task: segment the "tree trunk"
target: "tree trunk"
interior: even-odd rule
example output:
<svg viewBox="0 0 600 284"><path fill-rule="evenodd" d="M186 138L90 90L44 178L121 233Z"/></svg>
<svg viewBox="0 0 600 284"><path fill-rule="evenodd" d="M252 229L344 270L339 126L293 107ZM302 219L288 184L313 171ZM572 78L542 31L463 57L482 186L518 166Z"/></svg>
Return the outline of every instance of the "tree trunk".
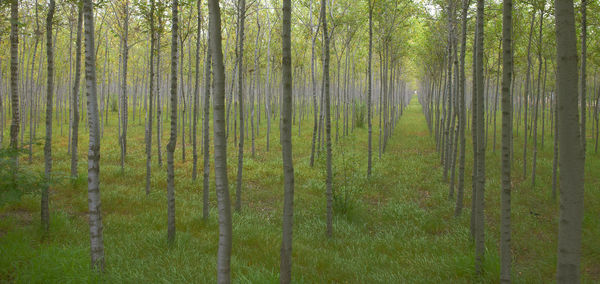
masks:
<svg viewBox="0 0 600 284"><path fill-rule="evenodd" d="M578 79L576 39L573 0L555 0L555 8L557 56L557 79L559 139L560 149L559 157L560 173L560 217L558 239L557 283L580 283L581 240L584 199L584 155L581 129L579 125L578 105L577 100L578 94Z"/></svg>
<svg viewBox="0 0 600 284"><path fill-rule="evenodd" d="M18 28L19 15L18 12L18 0L11 0L11 31L10 38L11 44L10 51L11 55L10 64L10 78L11 100L12 119L10 133L10 146L15 152L18 148L18 136L20 120L19 107L18 80ZM17 164L18 159L15 157L14 163Z"/></svg>
<svg viewBox="0 0 600 284"><path fill-rule="evenodd" d="M320 115L317 102L316 86L315 73L315 48L318 30L321 25L317 24L317 30L313 34L311 49L311 69L312 91L313 103L314 123L312 139L311 150L310 163L310 167L314 166L316 140L318 132L318 124L320 119ZM312 16L312 12L310 16L310 20L311 32L313 28ZM313 1L311 0L310 6L312 10ZM319 21L321 17L321 13L319 19Z"/></svg>
<svg viewBox="0 0 600 284"><path fill-rule="evenodd" d="M149 87L149 110L147 115L146 136L146 156L147 154L146 163L146 195L149 195L150 191L151 183L151 161L152 153L151 149L152 141L152 126L153 108L155 75L154 57L155 49L155 43L156 39L155 34L154 20L155 4L155 0L150 0L150 53L149 66L150 70Z"/></svg>
<svg viewBox="0 0 600 284"><path fill-rule="evenodd" d="M538 73L537 88L535 104L534 108L533 137L533 143L534 149L533 149L532 172L531 179L533 188L535 185L538 147L537 146L538 120L538 116L541 92L540 88L541 84L542 64L542 48L541 50L542 42L543 23L544 13L544 8L542 8L540 12L540 19L539 40L538 44L539 48L538 53L538 58L539 64Z"/></svg>
<svg viewBox="0 0 600 284"><path fill-rule="evenodd" d="M160 69L161 62L160 58L161 50L161 33L163 29L162 12L163 11L159 10L158 19L158 27L157 48L157 67L156 65L157 89L157 155L159 167L162 167L163 164L162 159L162 148L161 144L162 138L162 109L160 88L162 83L160 77L161 70Z"/></svg>
<svg viewBox="0 0 600 284"><path fill-rule="evenodd" d="M200 48L201 26L202 25L201 18L201 0L197 0L197 33L196 37L195 66L195 78L193 105L192 135L193 161L192 180L196 180L197 174L197 163L198 159L197 152L197 122L199 99L199 87L200 53Z"/></svg>
<svg viewBox="0 0 600 284"><path fill-rule="evenodd" d="M465 65L466 45L467 23L468 10L471 0L463 0L462 13L462 27L461 46L460 65L459 94L459 105L460 109L459 120L459 137L460 147L459 170L458 179L457 196L455 210L455 217L461 216L463 205L464 188L465 166L466 154L465 156L466 142L465 140L466 112L465 93L466 95L465 84L466 79L465 74Z"/></svg>
<svg viewBox="0 0 600 284"><path fill-rule="evenodd" d="M97 100L96 67L94 36L94 30L93 7L92 0L84 0L83 5L83 10L85 30L85 50L86 56L85 60L86 72L86 91L88 111L89 135L88 168L88 195L89 217L91 248L91 266L93 270L104 271L104 253L101 212L101 206L99 184L100 137L99 128L99 120Z"/></svg>
<svg viewBox="0 0 600 284"><path fill-rule="evenodd" d="M173 0L172 5L172 28L171 51L171 71L170 94L171 98L170 138L167 147L167 190L168 220L167 241L171 245L175 242L175 211L174 174L174 152L176 147L177 129L178 86L177 78L178 40L178 0Z"/></svg>
<svg viewBox="0 0 600 284"><path fill-rule="evenodd" d="M41 204L41 223L45 233L48 233L50 223L49 208L49 197L48 195L49 185L51 181L52 163L52 118L54 82L54 62L52 34L52 25L55 8L55 0L50 0L49 4L49 8L46 21L46 32L47 38L46 42L47 52L47 67L46 118L46 134L44 150L45 172L46 183L42 189Z"/></svg>
<svg viewBox="0 0 600 284"><path fill-rule="evenodd" d="M581 0L581 17L582 15L581 24L581 66L580 64L581 72L581 76L579 80L581 85L580 101L580 105L581 121L580 123L581 141L584 155L582 156L585 162L585 156L587 143L586 122L586 114L587 106L586 108L587 86L587 74L586 70L587 62L587 0Z"/></svg>
<svg viewBox="0 0 600 284"><path fill-rule="evenodd" d="M484 111L484 76L483 72L484 46L484 0L477 0L477 32L478 34L476 44L477 44L476 55L476 72L477 96L478 112L477 147L476 151L478 152L477 156L478 162L477 170L476 205L476 220L475 224L477 229L475 236L475 270L480 276L483 272L483 267L485 247L484 237L485 233L484 228L484 204L485 170L485 139L484 128L485 124Z"/></svg>
<svg viewBox="0 0 600 284"><path fill-rule="evenodd" d="M228 185L227 172L227 162L225 128L226 130L224 108L225 86L225 78L222 48L221 25L221 21L219 1L215 0L209 0L209 5L210 27L210 42L212 54L212 66L214 73L214 120L215 178L219 216L219 239L217 259L217 283L230 283L230 264L232 241L232 232L231 209Z"/></svg>
<svg viewBox="0 0 600 284"><path fill-rule="evenodd" d="M501 101L502 113L502 153L501 166L502 176L501 181L502 185L501 198L501 227L500 252L501 264L500 281L503 283L511 283L511 264L512 260L511 251L511 162L512 124L512 99L510 90L513 73L512 27L512 11L513 7L512 0L504 0L503 5L503 34L502 55L503 64L502 68L503 72L502 76L502 97Z"/></svg>
<svg viewBox="0 0 600 284"><path fill-rule="evenodd" d="M129 21L128 0L125 0L124 7L124 15L122 40L122 64L121 101L121 131L120 135L121 157L121 170L124 171L124 166L126 154L127 144L126 145L127 135L128 107L127 104L127 83L128 61L128 29Z"/></svg>
<svg viewBox="0 0 600 284"><path fill-rule="evenodd" d="M329 63L330 62L329 43L329 36L327 28L326 5L326 0L321 0L321 18L323 27L324 47L324 61L323 66L324 88L325 110L326 145L327 157L327 171L326 186L327 208L327 229L326 233L329 238L332 238L333 228L333 212L332 204L333 200L332 185L332 160L331 137L330 101Z"/></svg>
<svg viewBox="0 0 600 284"><path fill-rule="evenodd" d="M207 42L206 59L204 63L204 93L203 116L203 219L208 221L209 213L209 181L210 165L209 161L210 155L209 127L210 109L211 76L211 52L210 33L208 33Z"/></svg>
<svg viewBox="0 0 600 284"><path fill-rule="evenodd" d="M236 199L235 208L238 213L241 209L241 196L242 186L244 143L244 118L243 87L243 61L244 39L245 8L245 0L238 0L238 44L236 53L238 62L238 75L238 93L239 115L240 135L238 147L238 161L236 187Z"/></svg>
<svg viewBox="0 0 600 284"><path fill-rule="evenodd" d="M72 123L71 146L71 178L77 178L78 174L77 166L78 160L78 145L79 119L79 110L77 106L79 105L80 78L81 70L81 61L82 29L83 13L80 4L78 4L77 34L76 45L75 76L72 94L72 108L73 114Z"/></svg>
<svg viewBox="0 0 600 284"><path fill-rule="evenodd" d="M283 0L283 7L282 36L282 82L283 88L281 110L281 136L284 182L284 209L283 209L281 258L280 267L280 283L291 283L292 261L292 242L293 220L294 179L294 174L292 154L292 109L293 105L292 88L292 63L291 40L291 0Z"/></svg>
<svg viewBox="0 0 600 284"><path fill-rule="evenodd" d="M530 79L531 59L530 54L534 23L535 19L535 11L532 15L530 27L529 38L527 50L527 66L525 87L524 98L524 129L523 133L524 137L523 154L523 177L527 177L527 150L528 128L528 109L529 107L528 100L530 89Z"/></svg>
<svg viewBox="0 0 600 284"><path fill-rule="evenodd" d="M373 11L373 7L374 3L369 0L369 40L368 63L368 75L367 104L368 135L368 156L367 177L371 177L372 167L372 116L371 112L372 94L372 49L373 27L372 19Z"/></svg>

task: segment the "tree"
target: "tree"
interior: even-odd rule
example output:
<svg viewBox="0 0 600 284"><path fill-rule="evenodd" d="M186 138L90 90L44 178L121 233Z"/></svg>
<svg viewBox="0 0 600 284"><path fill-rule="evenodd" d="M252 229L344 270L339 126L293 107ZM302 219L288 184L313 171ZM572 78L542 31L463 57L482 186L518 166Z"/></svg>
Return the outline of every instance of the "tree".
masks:
<svg viewBox="0 0 600 284"><path fill-rule="evenodd" d="M502 157L501 164L502 176L501 207L501 231L500 250L501 264L500 281L504 283L511 283L511 160L510 149L512 141L512 98L510 89L513 72L512 28L512 0L504 0L503 5L503 27L502 36L503 40L502 49L503 54L502 95Z"/></svg>
<svg viewBox="0 0 600 284"><path fill-rule="evenodd" d="M238 45L236 46L237 66L237 72L238 70L237 78L239 113L240 134L238 148L238 161L236 185L236 197L235 208L238 213L241 209L241 197L242 183L244 147L244 114L243 91L243 60L244 38L245 8L245 0L238 0L238 15L237 17L238 21L237 25L238 29L237 34Z"/></svg>
<svg viewBox="0 0 600 284"><path fill-rule="evenodd" d="M153 110L155 86L154 87L155 79L155 67L154 63L155 47L156 38L154 21L155 5L155 0L150 0L150 12L149 16L150 34L150 51L149 66L150 70L149 87L149 107L147 116L146 137L146 195L149 195L150 191L151 183L151 162L152 152L151 148L152 144L152 128Z"/></svg>
<svg viewBox="0 0 600 284"><path fill-rule="evenodd" d="M368 0L369 10L369 39L368 62L368 73L367 104L368 135L368 155L367 176L370 177L372 169L372 116L371 112L372 94L372 57L373 23L373 9L374 1L372 4L371 0Z"/></svg>
<svg viewBox="0 0 600 284"><path fill-rule="evenodd" d="M559 154L560 206L560 216L558 238L558 250L557 279L558 283L580 283L581 238L582 230L584 191L584 157L581 128L579 123L578 104L578 79L576 39L573 0L555 0L555 23L557 52L556 56L557 72L558 120L560 150Z"/></svg>
<svg viewBox="0 0 600 284"><path fill-rule="evenodd" d="M170 88L171 102L171 121L170 138L167 147L167 201L168 219L167 240L170 245L175 241L175 206L174 183L174 153L176 145L177 133L177 109L178 97L177 73L178 45L177 39L178 35L178 0L173 0L171 8L172 8L172 29L171 52L171 84Z"/></svg>
<svg viewBox="0 0 600 284"><path fill-rule="evenodd" d="M227 172L227 161L225 129L226 131L224 107L225 109L225 78L222 48L221 23L220 9L218 0L208 0L210 21L209 40L211 46L212 58L212 67L214 74L214 101L213 106L214 112L213 116L214 130L214 160L216 188L219 216L219 240L217 258L217 283L230 283L230 264L232 241L232 231L231 208L228 185Z"/></svg>
<svg viewBox="0 0 600 284"><path fill-rule="evenodd" d="M85 60L86 76L86 91L88 111L89 137L88 166L88 195L89 217L91 248L91 266L93 270L104 271L104 251L101 212L101 205L99 185L100 136L99 127L99 120L97 100L96 67L96 59L95 55L93 5L92 0L84 0L83 5L83 10L85 30L85 50L86 56Z"/></svg>
<svg viewBox="0 0 600 284"><path fill-rule="evenodd" d="M78 161L78 149L79 115L79 100L81 65L81 55L83 11L79 2L77 6L78 11L76 45L75 78L72 93L72 108L73 112L72 123L71 146L71 177L75 179L78 175L77 165Z"/></svg>
<svg viewBox="0 0 600 284"><path fill-rule="evenodd" d="M467 31L467 15L469 6L471 2L470 0L463 0L462 15L462 29L461 44L460 67L460 76L458 84L459 92L459 105L460 109L459 118L459 131L460 147L459 170L456 205L455 208L455 216L457 217L461 215L463 204L464 188L465 166L466 154L465 156L466 146L465 136L466 120L466 107L465 98L466 88L465 81L466 81L465 70L466 43Z"/></svg>
<svg viewBox="0 0 600 284"><path fill-rule="evenodd" d="M586 108L587 86L587 74L586 70L587 66L587 0L581 0L581 43L581 62L580 66L581 72L579 81L581 85L580 102L580 109L581 117L580 130L582 139L581 139L584 156L583 158L585 162L586 145L587 147L586 138L586 114L587 106Z"/></svg>
<svg viewBox="0 0 600 284"><path fill-rule="evenodd" d="M55 0L50 0L49 4L49 8L46 20L46 32L47 38L46 42L47 52L47 70L46 121L46 134L44 150L45 172L46 183L43 187L41 201L41 223L43 228L46 233L48 232L50 223L49 220L49 198L48 193L52 170L52 113L53 107L54 75L54 61L52 33L52 27L55 8Z"/></svg>
<svg viewBox="0 0 600 284"><path fill-rule="evenodd" d="M478 274L483 273L483 266L485 246L484 235L485 235L484 224L484 200L485 178L485 138L484 129L485 125L484 92L484 70L483 66L484 52L484 0L477 0L477 30L476 47L475 78L478 92L473 95L477 96L477 117L478 121L477 134L477 160L477 174L475 182L477 181L475 201L476 202L475 223L476 230L475 237L475 267Z"/></svg>
<svg viewBox="0 0 600 284"><path fill-rule="evenodd" d="M124 166L127 149L127 134L128 110L127 85L128 61L129 52L128 39L129 13L128 0L125 0L123 8L124 17L123 22L123 31L121 35L122 55L121 93L121 108L120 127L121 131L119 139L120 144L121 148L121 170L124 171Z"/></svg>
<svg viewBox="0 0 600 284"><path fill-rule="evenodd" d="M204 148L203 157L203 219L207 221L209 213L209 184L210 162L209 164L210 152L209 127L210 109L211 76L211 55L210 32L208 33L207 42L206 59L204 63L204 93L203 116L203 150Z"/></svg>
<svg viewBox="0 0 600 284"><path fill-rule="evenodd" d="M197 152L197 124L199 91L200 57L200 48L201 26L201 0L197 0L197 32L196 37L195 68L196 70L195 77L193 105L193 123L192 128L193 158L193 162L192 179L196 181L197 173L197 163L198 159Z"/></svg>
<svg viewBox="0 0 600 284"><path fill-rule="evenodd" d="M327 172L326 185L327 211L327 228L326 233L328 237L332 237L333 229L333 210L332 205L333 201L332 184L332 160L331 129L330 106L330 91L329 68L330 57L329 48L329 36L327 28L327 13L326 0L321 0L321 17L323 29L324 46L323 47L324 51L323 74L324 88L325 110L326 145L327 157L326 168Z"/></svg>
<svg viewBox="0 0 600 284"><path fill-rule="evenodd" d="M18 84L18 47L19 43L18 30L18 23L19 19L18 10L18 0L11 0L11 29L10 40L11 44L10 51L11 56L10 63L10 78L11 100L12 119L10 131L10 147L16 151L18 147L18 136L20 120L19 107ZM15 164L17 163L17 159L15 157Z"/></svg>
<svg viewBox="0 0 600 284"><path fill-rule="evenodd" d="M283 221L280 272L280 283L291 283L292 259L292 242L293 220L294 179L294 172L292 156L292 105L293 107L292 94L293 87L292 76L291 28L291 0L283 0L283 7L282 36L282 82L283 88L281 108L281 121L280 125L281 129L282 158L283 162L284 184L284 198Z"/></svg>

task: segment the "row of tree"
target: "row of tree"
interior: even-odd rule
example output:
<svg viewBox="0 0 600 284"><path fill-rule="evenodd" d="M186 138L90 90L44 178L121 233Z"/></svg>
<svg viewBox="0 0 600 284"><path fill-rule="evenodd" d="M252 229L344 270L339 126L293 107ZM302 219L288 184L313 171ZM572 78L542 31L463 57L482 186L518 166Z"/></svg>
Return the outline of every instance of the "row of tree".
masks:
<svg viewBox="0 0 600 284"><path fill-rule="evenodd" d="M167 195L167 240L170 245L175 241L175 152L180 134L182 161L186 159L186 137L192 142L193 180L197 178L199 149L203 155L203 218L208 219L209 205L210 143L209 122L212 116L215 181L219 216L218 282L229 282L232 232L231 206L227 173L227 142L238 143L238 164L234 208L239 211L242 207L244 141L250 132L253 157L261 119L267 122L266 137L268 152L271 120L275 119L279 104L285 197L284 202L281 261L281 282L291 282L291 260L294 180L291 137L293 121L297 124L299 136L305 120L313 119L311 165L323 150L326 154L327 237L333 236L333 193L332 144L362 125L366 111L369 131L367 176L372 173L372 149L373 113L378 113L379 158L384 151L404 107L410 98L402 66L403 52L396 46L404 35L399 32L398 23L407 24L412 7L398 1L368 2L368 26L355 19L361 11L350 2L297 3L293 8L309 15L300 17L302 23L291 25L291 1L284 1L281 14L272 11L275 6L255 1L248 5L242 0L224 5L225 14L217 1L208 1L208 17L201 1L180 3L176 0L166 3L154 1L66 2L44 4L13 0L10 4L11 14L10 105L2 106L0 133L4 132L4 114L11 110L12 123L10 136L12 148L28 147L31 162L40 110L45 110L46 134L44 152L47 183L42 192L42 225L46 233L50 231L48 190L52 180L52 150L53 124L57 124L62 135L63 125L67 126L72 178L78 178L78 158L79 122L85 122L89 137L88 160L88 190L92 268L104 270L104 251L100 205L100 144L105 127L111 127L109 117L116 111L121 170L127 167L128 127L130 123L144 124L146 149L146 194L151 193L152 159L155 152L161 169L163 120L171 123L166 147ZM36 56L40 27L37 23L40 14L46 14L46 58ZM252 12L256 17L253 52L245 49L245 29ZM373 34L379 35L379 81L373 81ZM302 38L291 37L292 31L310 37L311 61L306 60ZM230 54L228 28L236 26L234 52ZM357 33L369 30L369 45L358 40ZM197 136L198 119L202 119L202 142L198 148ZM81 83L82 51L85 51L85 85ZM357 60L364 46L368 46L368 60ZM35 9L35 17L19 15L19 10ZM254 53L254 65L246 66L244 58ZM170 47L170 60L161 60L165 47ZM54 55L53 50L68 46L68 51ZM234 16L228 11L235 11L236 25L226 26ZM271 20L281 18L281 30ZM374 24L380 25L381 33L373 33ZM310 72L302 66L305 60L310 63ZM267 16L266 29L260 28L265 24L260 16ZM317 93L318 75L321 80L321 91ZM376 103L372 105L373 94L378 92ZM163 42L166 35L171 39L170 45ZM280 30L281 38L270 36ZM320 53L321 69L316 64ZM46 86L45 97L39 89ZM267 56L261 55L266 44ZM40 83L39 78L46 78L46 84ZM297 53L292 55L292 42ZM374 10L382 15L374 18ZM152 138L156 137L156 153ZM236 59L227 61L228 54ZM276 49L278 39L282 48ZM79 98L83 90L87 96Z"/></svg>
<svg viewBox="0 0 600 284"><path fill-rule="evenodd" d="M470 113L471 123L473 163L471 201L471 235L475 242L475 270L482 274L485 248L484 205L486 162L486 148L496 149L496 119L501 111L501 223L500 230L501 282L511 282L511 191L514 181L511 172L514 162L514 135L519 136L520 128L523 140L522 177L531 177L531 187L535 186L539 137L543 148L547 124L554 139L554 156L552 197L556 198L558 185L560 189L560 212L557 277L559 283L578 283L580 279L581 238L583 214L584 168L587 136L591 134L597 137L598 125L591 132L586 129L586 113L593 113L597 122L599 93L595 84L592 89L587 89L587 0L581 0L578 12L581 16L577 33L573 0L560 0L550 3L543 0L520 4L515 11L512 0L503 0L502 9L496 9L496 3L485 9L483 0L477 0L471 49L472 53L471 89L466 84L465 66L471 4L469 0L458 1L450 0L440 4L442 15L430 23L432 27L445 24L446 28L441 31L432 31L430 41L439 45L429 47L434 54L423 72L424 78L421 82L420 100L424 107L424 113L440 154L446 181L450 172L449 197L454 198L455 180L458 179L455 217L462 213L465 179L466 131ZM486 21L488 8L502 16L502 33L483 33L489 28L494 29L495 18ZM525 71L515 70L514 59L518 56L526 59ZM531 18L529 23L513 22L513 10L518 17L529 12ZM527 42L514 40L523 36L517 28L529 24ZM535 72L533 53L537 53L537 72ZM554 25L555 30L544 33L544 28ZM549 67L555 79L547 75ZM527 161L531 158L531 172ZM518 53L525 49L524 57ZM547 44L554 39L557 44ZM484 38L492 38L486 44ZM456 177L456 163L459 171ZM577 41L581 45L578 52ZM469 105L466 96L470 95ZM528 155L530 147L533 153Z"/></svg>

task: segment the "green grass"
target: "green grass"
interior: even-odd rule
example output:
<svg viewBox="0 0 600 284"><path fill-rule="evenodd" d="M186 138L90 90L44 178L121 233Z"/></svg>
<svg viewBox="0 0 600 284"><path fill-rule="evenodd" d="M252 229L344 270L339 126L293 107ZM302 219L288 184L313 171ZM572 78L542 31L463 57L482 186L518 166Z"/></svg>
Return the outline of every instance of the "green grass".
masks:
<svg viewBox="0 0 600 284"><path fill-rule="evenodd" d="M479 279L474 273L474 250L469 231L471 152L467 151L465 210L460 218L453 218L454 201L448 199L448 185L444 182L434 139L429 135L421 109L415 98L397 125L387 149L380 160L377 152L378 130L374 129L374 165L372 178L366 179L367 130L359 127L349 136L334 144L334 189L336 196L333 239L325 236L325 194L324 155L320 155L314 168L309 168L311 121L305 119L300 136L294 126L295 203L293 257L293 281L300 283L340 282L345 283L450 283L499 282L498 240L499 236L500 150L487 152L486 222L486 243L485 274ZM145 178L144 128L137 121L130 124L128 156L124 173L120 169L115 113L111 113L102 141L101 172L101 189L106 261L106 274L97 275L89 271L89 235L86 215L87 209L86 171L87 132L81 131L79 172L83 176L73 182L63 178L50 189L51 227L49 237L42 238L39 220L39 195L25 195L21 201L0 208L0 281L24 283L49 282L166 283L215 282L218 229L213 172L211 172L210 217L206 222L202 220L201 174L196 182L191 181L191 142L186 136L187 161L181 161L181 141L179 136L176 154L176 244L170 248L166 241L166 167L158 168L154 144L152 187L150 197L144 194ZM262 119L256 146L256 157L251 157L249 138L244 160L243 211L233 215L232 277L235 283L278 283L283 182L278 123L273 120L270 151L266 152L266 122ZM548 135L545 147L539 152L537 185L532 189L530 179L521 177L522 137L516 137L513 172L513 278L516 283L553 282L555 276L558 205L551 197L552 144ZM582 264L583 282L600 282L599 214L600 210L600 158L589 151L586 164L586 192ZM63 175L69 172L70 161L67 152L67 138L55 127L53 151L55 172ZM237 153L230 138L228 153L230 192L234 195ZM35 146L33 168L43 170L43 146ZM169 125L165 122L163 144L166 145Z"/></svg>

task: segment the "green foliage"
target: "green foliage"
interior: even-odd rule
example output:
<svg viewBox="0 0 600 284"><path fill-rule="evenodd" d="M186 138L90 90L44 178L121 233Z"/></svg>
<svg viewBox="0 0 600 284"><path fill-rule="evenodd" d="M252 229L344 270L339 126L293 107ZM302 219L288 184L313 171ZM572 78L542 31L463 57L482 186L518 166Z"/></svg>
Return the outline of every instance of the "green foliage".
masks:
<svg viewBox="0 0 600 284"><path fill-rule="evenodd" d="M110 108L111 112L118 112L118 103L116 99L112 99L111 101L110 99Z"/></svg>
<svg viewBox="0 0 600 284"><path fill-rule="evenodd" d="M365 173L357 170L356 165L360 164L361 158L357 152L352 152L346 153L344 143L339 147L340 151L336 153L333 163L334 181L335 186L333 188L333 204L334 212L348 217L352 217L354 212L359 205L358 202L363 191L363 190L368 184Z"/></svg>
<svg viewBox="0 0 600 284"><path fill-rule="evenodd" d="M355 126L358 128L364 128L365 124L366 116L366 107L364 103L357 103L355 107L356 107L354 119L355 121Z"/></svg>
<svg viewBox="0 0 600 284"><path fill-rule="evenodd" d="M7 148L5 149L0 149L0 208L6 204L20 201L22 196L29 193L38 193L41 188L46 185L43 173L36 172L27 166L15 162L21 154L27 153L23 150L15 150L11 148Z"/></svg>

